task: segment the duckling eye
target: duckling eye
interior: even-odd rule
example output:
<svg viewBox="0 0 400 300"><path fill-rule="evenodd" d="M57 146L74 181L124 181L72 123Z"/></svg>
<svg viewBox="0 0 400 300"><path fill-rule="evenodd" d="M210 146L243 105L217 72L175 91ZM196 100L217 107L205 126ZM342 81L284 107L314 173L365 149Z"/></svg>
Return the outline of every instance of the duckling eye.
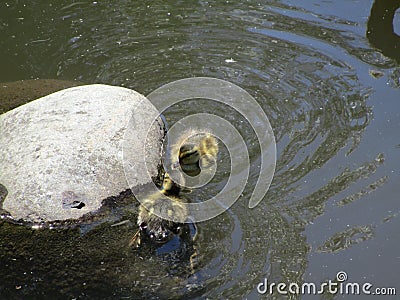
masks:
<svg viewBox="0 0 400 300"><path fill-rule="evenodd" d="M140 230L145 230L147 227L147 223L146 222L142 222L139 227L140 227Z"/></svg>
<svg viewBox="0 0 400 300"><path fill-rule="evenodd" d="M175 225L175 226L171 228L171 231L175 234L179 234L181 230L181 226L179 225Z"/></svg>

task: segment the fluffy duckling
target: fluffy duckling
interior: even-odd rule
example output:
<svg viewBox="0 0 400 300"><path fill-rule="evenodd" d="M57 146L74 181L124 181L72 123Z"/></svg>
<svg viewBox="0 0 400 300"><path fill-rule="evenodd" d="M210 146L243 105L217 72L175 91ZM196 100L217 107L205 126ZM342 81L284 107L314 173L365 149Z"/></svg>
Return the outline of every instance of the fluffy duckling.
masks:
<svg viewBox="0 0 400 300"><path fill-rule="evenodd" d="M173 182L167 173L165 173L162 188L157 192L151 195L139 206L139 210L137 223L139 228L132 238L129 245L137 248L140 246L143 237L147 237L157 243L166 243L172 238L174 234L179 234L183 225L187 219L188 213L183 201L179 198L180 186ZM154 213L154 211L164 212L167 210L168 215L181 222L175 222L161 218ZM164 195L173 200L173 210L168 209L168 203L160 195ZM150 210L149 210L145 207L150 207Z"/></svg>
<svg viewBox="0 0 400 300"><path fill-rule="evenodd" d="M164 243L170 240L176 234L180 234L182 228L188 217L188 212L183 201L179 196L181 191L181 187L171 179L168 173L165 173L163 181L162 188L157 192L148 196L139 207L139 210L137 223L139 228L130 241L130 246L139 247L143 237L147 237L158 243ZM177 144L172 147L171 152L173 164L176 167L180 166L184 172L191 176L196 176L201 172L201 168L205 168L215 162L218 151L218 144L216 138L207 131L201 131L191 130L182 135ZM175 222L161 218L154 214L155 211L162 212L167 212L168 215L179 221ZM173 200L173 209L168 209L168 203L160 195L164 195ZM149 211L146 207L150 207Z"/></svg>
<svg viewBox="0 0 400 300"><path fill-rule="evenodd" d="M179 167L189 176L196 176L200 173L202 168L206 168L216 161L218 150L218 143L216 138L208 131L190 130L181 136L178 142L172 147L171 153L173 165L173 169Z"/></svg>

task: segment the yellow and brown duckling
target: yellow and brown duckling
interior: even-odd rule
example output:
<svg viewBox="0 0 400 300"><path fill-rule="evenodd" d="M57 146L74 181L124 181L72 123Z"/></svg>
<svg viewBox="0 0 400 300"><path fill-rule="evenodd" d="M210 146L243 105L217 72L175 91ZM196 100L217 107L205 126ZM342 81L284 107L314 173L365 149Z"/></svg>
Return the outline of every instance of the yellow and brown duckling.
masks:
<svg viewBox="0 0 400 300"><path fill-rule="evenodd" d="M179 167L189 176L196 176L200 173L202 168L207 168L216 161L218 150L218 143L216 138L211 133L207 131L190 130L181 136L178 142L172 147L171 153L173 165L173 169Z"/></svg>
<svg viewBox="0 0 400 300"><path fill-rule="evenodd" d="M180 191L180 187L172 181L167 172L165 173L162 188L157 192L150 195L143 201L139 207L138 218L137 222L139 229L131 239L130 246L139 247L143 237L147 237L151 240L157 243L166 243L172 238L174 234L180 234L181 229L188 217L188 213L183 201L179 196ZM175 220L180 220L180 222L175 222L161 218L154 213L155 211L164 212L167 210L168 215ZM162 195L169 197L172 201L172 211L169 207L169 203L163 199Z"/></svg>
<svg viewBox="0 0 400 300"><path fill-rule="evenodd" d="M168 173L165 173L162 187L159 191L148 196L139 207L138 218L137 223L139 228L132 238L129 245L135 247L139 247L144 237L148 238L157 243L167 243L174 235L178 235L182 232L182 227L187 220L189 213L182 198L180 197L181 187L171 179ZM190 130L184 134L175 145L171 148L171 157L175 167L180 166L184 172L191 176L195 176L199 174L202 168L206 168L212 163L216 161L218 150L218 144L216 138L207 131L200 131ZM179 221L175 222L161 218L153 213L156 211L161 212L165 212L172 218ZM172 201L172 210L169 206L169 201L165 201L162 196L168 196Z"/></svg>

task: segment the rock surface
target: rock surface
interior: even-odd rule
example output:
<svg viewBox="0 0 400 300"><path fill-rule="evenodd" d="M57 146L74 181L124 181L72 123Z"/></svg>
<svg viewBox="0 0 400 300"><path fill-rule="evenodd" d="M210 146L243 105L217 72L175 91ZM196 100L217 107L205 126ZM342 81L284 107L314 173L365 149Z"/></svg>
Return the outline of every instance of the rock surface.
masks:
<svg viewBox="0 0 400 300"><path fill-rule="evenodd" d="M152 124L158 114L155 108L145 97L134 91L125 88L102 85L88 85L66 89L36 100L0 115L0 184L4 185L8 193L4 200L2 208L10 213L13 218L34 222L74 219L99 208L103 199L115 195L129 188L126 179L123 165L129 166L129 183L134 186L149 183L152 177L157 176L161 155L161 145L164 134L164 126L160 118ZM135 162L146 156L146 166Z"/></svg>

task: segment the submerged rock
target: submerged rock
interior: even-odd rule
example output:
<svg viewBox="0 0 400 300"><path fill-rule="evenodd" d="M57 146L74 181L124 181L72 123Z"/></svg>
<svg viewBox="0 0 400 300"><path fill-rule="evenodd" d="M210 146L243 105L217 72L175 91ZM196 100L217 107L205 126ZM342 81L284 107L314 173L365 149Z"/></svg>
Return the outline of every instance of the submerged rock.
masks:
<svg viewBox="0 0 400 300"><path fill-rule="evenodd" d="M143 96L136 92L125 88L102 85L88 85L66 89L36 100L0 115L0 184L6 188L7 192L1 208L9 213L13 218L31 222L37 222L76 219L99 208L103 199L116 195L129 188L125 175L124 164L129 167L130 183L134 186L149 183L152 177L157 177L161 154L161 145L164 134L164 126L159 118L152 124L158 113L154 106ZM143 155L146 157L146 168L138 162Z"/></svg>

